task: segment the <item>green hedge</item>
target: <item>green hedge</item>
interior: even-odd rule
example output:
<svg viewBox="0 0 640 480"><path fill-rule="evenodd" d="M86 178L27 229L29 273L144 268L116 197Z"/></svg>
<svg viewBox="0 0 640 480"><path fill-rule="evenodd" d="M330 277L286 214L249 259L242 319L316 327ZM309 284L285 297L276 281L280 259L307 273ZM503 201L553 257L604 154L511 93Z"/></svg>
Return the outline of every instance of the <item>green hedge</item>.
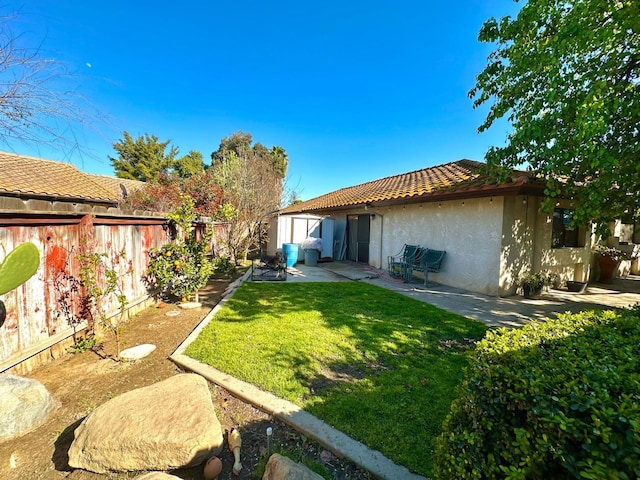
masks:
<svg viewBox="0 0 640 480"><path fill-rule="evenodd" d="M629 310L565 314L554 320L533 323L521 329L492 331L478 344L438 441L435 462L436 478L443 479L640 479L640 307Z"/></svg>

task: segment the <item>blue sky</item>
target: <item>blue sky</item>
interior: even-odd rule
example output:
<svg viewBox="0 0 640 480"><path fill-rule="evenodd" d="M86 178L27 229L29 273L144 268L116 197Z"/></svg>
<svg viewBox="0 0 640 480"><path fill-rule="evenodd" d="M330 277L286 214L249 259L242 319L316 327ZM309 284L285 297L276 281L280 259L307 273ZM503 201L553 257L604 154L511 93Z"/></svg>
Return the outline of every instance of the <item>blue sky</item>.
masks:
<svg viewBox="0 0 640 480"><path fill-rule="evenodd" d="M197 149L207 160L223 138L241 129L266 146L281 145L289 155L288 187L296 190L303 200L350 185L464 158L482 160L489 145L502 145L510 128L504 121L482 135L476 132L487 110L474 110L467 95L492 48L476 41L483 20L517 12L518 5L504 0L464 0L457 2L401 1L188 1L32 1L3 7L5 11L18 11L21 40L40 46L42 53L65 62L77 75L79 92L91 100L104 120L95 130L76 128L75 135L85 152L16 145L15 152L72 162L88 173L114 174L107 155L116 155L112 147L125 129L135 137L148 132L178 147L183 155Z"/></svg>

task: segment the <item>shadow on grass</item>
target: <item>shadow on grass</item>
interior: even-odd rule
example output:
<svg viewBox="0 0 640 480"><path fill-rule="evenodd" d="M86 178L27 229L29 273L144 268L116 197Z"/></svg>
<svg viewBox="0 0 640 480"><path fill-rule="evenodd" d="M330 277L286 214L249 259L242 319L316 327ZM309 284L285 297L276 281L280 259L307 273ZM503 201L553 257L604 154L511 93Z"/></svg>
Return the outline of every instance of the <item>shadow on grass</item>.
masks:
<svg viewBox="0 0 640 480"><path fill-rule="evenodd" d="M412 470L428 476L431 471L431 453L442 422L454 397L455 387L461 380L463 367L467 364L467 351L487 330L483 324L370 284L340 283L244 284L225 305L199 337L187 350L188 355L296 403L328 423Z"/></svg>

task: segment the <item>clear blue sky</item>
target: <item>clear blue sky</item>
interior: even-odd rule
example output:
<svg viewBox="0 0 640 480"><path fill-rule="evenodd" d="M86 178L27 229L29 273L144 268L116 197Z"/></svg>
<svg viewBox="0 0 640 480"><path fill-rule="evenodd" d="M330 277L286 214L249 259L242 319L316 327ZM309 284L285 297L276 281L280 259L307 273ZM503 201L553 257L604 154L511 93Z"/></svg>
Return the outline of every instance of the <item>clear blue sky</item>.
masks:
<svg viewBox="0 0 640 480"><path fill-rule="evenodd" d="M7 12L17 10L22 41L39 42L43 53L63 61L78 73L80 92L92 101L107 121L97 127L99 131L75 131L78 141L89 154L41 148L15 147L16 152L72 162L88 173L114 174L107 155L115 155L112 145L126 130L135 137L147 133L172 142L182 154L198 149L207 161L223 137L239 130L250 133L265 146L281 145L289 155L288 184L305 200L346 186L464 158L482 160L489 145L502 145L509 128L505 122L480 135L476 132L487 110L474 110L467 95L492 48L476 41L483 20L517 12L518 5L504 0L464 0L455 2L405 1L303 1L132 1L52 0L18 3L2 8Z"/></svg>

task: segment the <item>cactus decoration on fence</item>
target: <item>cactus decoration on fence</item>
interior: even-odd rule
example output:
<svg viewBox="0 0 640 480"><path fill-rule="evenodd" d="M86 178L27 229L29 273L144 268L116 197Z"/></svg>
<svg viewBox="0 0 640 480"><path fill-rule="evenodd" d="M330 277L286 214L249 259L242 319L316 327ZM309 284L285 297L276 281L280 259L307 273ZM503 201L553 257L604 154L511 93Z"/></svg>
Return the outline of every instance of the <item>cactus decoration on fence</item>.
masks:
<svg viewBox="0 0 640 480"><path fill-rule="evenodd" d="M32 242L27 242L20 245L11 251L0 265L0 295L3 295L24 283L35 274L39 266L40 260L40 255L36 246ZM6 317L6 309L4 303L0 300L0 327L3 325Z"/></svg>

